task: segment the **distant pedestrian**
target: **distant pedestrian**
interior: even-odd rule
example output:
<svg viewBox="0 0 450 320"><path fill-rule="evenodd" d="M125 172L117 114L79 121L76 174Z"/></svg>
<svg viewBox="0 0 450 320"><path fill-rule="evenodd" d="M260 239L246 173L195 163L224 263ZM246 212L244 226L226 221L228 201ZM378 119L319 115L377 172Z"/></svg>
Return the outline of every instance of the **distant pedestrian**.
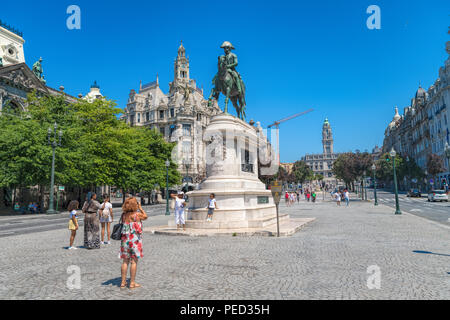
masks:
<svg viewBox="0 0 450 320"><path fill-rule="evenodd" d="M73 247L73 243L76 236L76 233L79 228L78 222L77 211L79 207L79 202L76 200L72 200L69 204L68 206L69 216L70 219L68 224L68 228L71 232L69 245L68 250L74 249L78 249L75 247Z"/></svg>
<svg viewBox="0 0 450 320"><path fill-rule="evenodd" d="M110 226L113 221L113 211L112 209L113 207L110 201L111 201L110 197L108 194L104 194L106 195L103 195L104 202L102 203L101 208L99 212L100 213L101 233L101 243L109 245L110 243ZM106 229L108 241L104 242L105 229Z"/></svg>
<svg viewBox="0 0 450 320"><path fill-rule="evenodd" d="M346 204L347 207L349 204L349 193L347 189L345 189L344 192L344 197Z"/></svg>
<svg viewBox="0 0 450 320"><path fill-rule="evenodd" d="M130 274L130 279L129 288L132 289L137 288L142 286L135 282L138 260L143 257L142 240L142 221L147 219L147 215L140 204L137 201L135 197L128 197L125 201L122 207L122 219L123 225L119 258L123 260L121 267L121 283L120 288L126 288L126 278L129 265L131 261Z"/></svg>
<svg viewBox="0 0 450 320"><path fill-rule="evenodd" d="M89 192L87 196L86 200L83 206L82 211L85 215L84 220L84 247L88 249L100 249L100 237L99 232L100 226L98 212L101 207L100 203L96 199L97 197L95 193Z"/></svg>
<svg viewBox="0 0 450 320"><path fill-rule="evenodd" d="M295 201L294 198L294 194L292 191L289 195L289 206L291 206L294 202Z"/></svg>
<svg viewBox="0 0 450 320"><path fill-rule="evenodd" d="M310 199L311 195L309 191L309 189L306 193L306 197L308 202L310 202Z"/></svg>
<svg viewBox="0 0 450 320"><path fill-rule="evenodd" d="M313 190L312 197L312 202L315 203L316 199L316 194Z"/></svg>
<svg viewBox="0 0 450 320"><path fill-rule="evenodd" d="M341 196L339 192L337 190L334 195L335 201L336 199L337 206L340 206L341 198Z"/></svg>
<svg viewBox="0 0 450 320"><path fill-rule="evenodd" d="M177 230L178 230L182 227L184 232L185 230L185 219L184 212L185 204L184 193L180 192L176 195L171 193L171 197L175 199L175 222L177 226Z"/></svg>
<svg viewBox="0 0 450 320"><path fill-rule="evenodd" d="M288 207L289 205L289 194L286 190L285 195L285 202Z"/></svg>
<svg viewBox="0 0 450 320"><path fill-rule="evenodd" d="M212 217L214 212L214 209L218 209L217 204L214 193L211 193L210 196L208 205L207 209L208 209L207 217L207 221L212 221Z"/></svg>

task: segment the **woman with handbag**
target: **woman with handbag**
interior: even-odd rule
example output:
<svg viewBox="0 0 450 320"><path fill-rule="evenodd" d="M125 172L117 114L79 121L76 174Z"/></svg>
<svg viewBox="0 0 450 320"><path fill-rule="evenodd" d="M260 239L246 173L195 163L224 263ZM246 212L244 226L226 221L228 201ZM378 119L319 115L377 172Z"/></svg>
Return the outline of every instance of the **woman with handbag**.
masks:
<svg viewBox="0 0 450 320"><path fill-rule="evenodd" d="M142 244L142 221L147 219L147 216L140 203L139 204L135 197L131 197L126 199L122 207L123 212L121 217L122 227L122 231L121 244L119 256L123 261L121 267L121 275L122 279L120 288L126 288L126 278L129 265L131 261L130 274L130 281L129 288L132 289L140 287L135 281L138 260L143 257Z"/></svg>
<svg viewBox="0 0 450 320"><path fill-rule="evenodd" d="M99 209L103 209L99 202L96 199L96 194L89 192L86 200L83 206L82 211L85 215L84 220L84 247L88 249L100 249L99 223L99 219L98 214Z"/></svg>
<svg viewBox="0 0 450 320"><path fill-rule="evenodd" d="M100 210L101 235L101 243L110 245L110 226L113 221L113 214L112 205L110 201L110 196L106 194L103 197L104 201L102 205L102 210ZM106 228L107 233L107 237L108 241L106 243L104 240L105 230Z"/></svg>

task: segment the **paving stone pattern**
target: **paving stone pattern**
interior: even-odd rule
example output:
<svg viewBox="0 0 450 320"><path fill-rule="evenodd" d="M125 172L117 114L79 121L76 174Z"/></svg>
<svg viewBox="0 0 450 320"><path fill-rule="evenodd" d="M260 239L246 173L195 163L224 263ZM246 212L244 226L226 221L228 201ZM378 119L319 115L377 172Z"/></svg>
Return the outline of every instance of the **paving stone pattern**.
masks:
<svg viewBox="0 0 450 320"><path fill-rule="evenodd" d="M137 281L144 287L134 290L120 289L120 262L118 258L119 242L115 242L98 250L66 250L70 231L61 229L0 238L1 255L0 266L0 299L265 299L450 299L450 228L410 214L395 216L391 208L381 205L375 208L372 203L352 201L349 207L337 207L335 203L319 199L317 204L301 202L288 208L282 203L280 209L295 218L315 217L316 219L291 237L191 237L144 234L144 257L139 263ZM367 268L372 265L378 265L381 271L381 289L371 289L367 288ZM70 289L66 285L68 277L67 268L72 265L78 266L81 271L81 289ZM144 225L161 225L174 217L161 215L153 216ZM83 238L81 228L74 243L81 246Z"/></svg>

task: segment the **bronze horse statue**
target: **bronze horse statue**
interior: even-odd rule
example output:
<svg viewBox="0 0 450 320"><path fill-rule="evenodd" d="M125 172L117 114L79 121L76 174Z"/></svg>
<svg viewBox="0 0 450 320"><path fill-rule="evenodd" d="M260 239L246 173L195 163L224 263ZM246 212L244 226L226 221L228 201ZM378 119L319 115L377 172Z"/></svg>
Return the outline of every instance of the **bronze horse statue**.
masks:
<svg viewBox="0 0 450 320"><path fill-rule="evenodd" d="M240 119L245 121L245 108L246 104L245 99L245 87L244 83L238 75L238 81L240 81L241 92L239 92L236 82L235 78L227 67L226 62L224 56L220 56L218 60L218 71L217 75L213 79L213 88L210 95L208 105L212 104L211 103L211 98L213 98L217 101L221 92L225 97L225 106L224 113L228 113L228 102L230 98L231 101L236 110L237 116Z"/></svg>

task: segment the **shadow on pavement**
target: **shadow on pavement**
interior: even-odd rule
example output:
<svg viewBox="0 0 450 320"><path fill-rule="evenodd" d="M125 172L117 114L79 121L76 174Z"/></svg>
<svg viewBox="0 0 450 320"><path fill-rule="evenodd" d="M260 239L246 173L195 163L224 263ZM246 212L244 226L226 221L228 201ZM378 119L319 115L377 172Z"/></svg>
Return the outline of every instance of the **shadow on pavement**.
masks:
<svg viewBox="0 0 450 320"><path fill-rule="evenodd" d="M106 281L102 283L102 285L106 285L106 286L110 285L114 285L115 286L120 287L121 283L121 277L116 277L118 278L111 279Z"/></svg>
<svg viewBox="0 0 450 320"><path fill-rule="evenodd" d="M445 256L449 256L450 258L450 254L432 253L434 252L425 251L415 250L412 252L416 253L429 254L438 255Z"/></svg>

